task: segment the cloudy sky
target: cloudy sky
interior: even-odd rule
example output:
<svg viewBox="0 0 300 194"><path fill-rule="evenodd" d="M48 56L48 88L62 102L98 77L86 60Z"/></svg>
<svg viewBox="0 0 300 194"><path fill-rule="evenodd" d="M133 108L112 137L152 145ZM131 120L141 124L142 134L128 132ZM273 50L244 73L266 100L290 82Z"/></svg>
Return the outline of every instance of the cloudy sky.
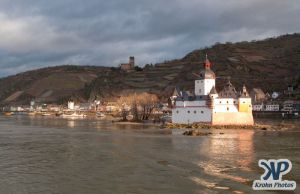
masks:
<svg viewBox="0 0 300 194"><path fill-rule="evenodd" d="M300 0L25 0L0 0L0 77L14 74L31 69L64 64L115 66L122 62L127 62L128 56L134 55L138 64L153 63L170 59L180 58L192 50L211 45L217 42L237 41L259 39L289 33L300 32Z"/></svg>

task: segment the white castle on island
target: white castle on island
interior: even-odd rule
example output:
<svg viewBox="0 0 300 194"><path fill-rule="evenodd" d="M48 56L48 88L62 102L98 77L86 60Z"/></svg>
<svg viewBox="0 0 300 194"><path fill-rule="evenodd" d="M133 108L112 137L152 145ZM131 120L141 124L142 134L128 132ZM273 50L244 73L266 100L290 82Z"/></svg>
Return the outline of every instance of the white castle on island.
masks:
<svg viewBox="0 0 300 194"><path fill-rule="evenodd" d="M222 91L218 93L215 86L215 81L216 77L214 72L211 69L211 64L207 57L204 63L204 69L199 73L199 78L195 80L195 89L194 94L184 91L180 91L176 88L171 98L173 106L172 111L172 122L180 124L205 123L216 125L252 125L254 124L252 112L252 106L251 99L247 91L245 85L240 93L237 92L233 85L229 81Z"/></svg>

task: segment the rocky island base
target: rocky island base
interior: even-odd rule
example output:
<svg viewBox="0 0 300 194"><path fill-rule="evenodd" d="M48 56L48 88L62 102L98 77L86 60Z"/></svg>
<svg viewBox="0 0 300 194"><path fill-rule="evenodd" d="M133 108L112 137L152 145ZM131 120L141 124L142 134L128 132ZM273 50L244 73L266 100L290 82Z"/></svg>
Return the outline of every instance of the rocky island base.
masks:
<svg viewBox="0 0 300 194"><path fill-rule="evenodd" d="M185 124L180 124L168 123L166 124L161 127L168 129L187 129L183 134L183 135L192 136L207 136L212 134L212 132L208 132L204 130L207 129L216 129L220 130L221 129L237 129L254 130L275 131L283 131L294 128L295 127L290 124L278 124L274 125L266 124L243 125L212 125L204 123L197 123L189 125Z"/></svg>

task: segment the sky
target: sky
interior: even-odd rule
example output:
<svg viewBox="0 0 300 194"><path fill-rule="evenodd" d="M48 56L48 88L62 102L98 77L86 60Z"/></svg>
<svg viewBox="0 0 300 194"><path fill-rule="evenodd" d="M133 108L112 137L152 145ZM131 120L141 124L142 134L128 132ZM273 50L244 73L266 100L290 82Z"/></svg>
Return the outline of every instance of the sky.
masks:
<svg viewBox="0 0 300 194"><path fill-rule="evenodd" d="M127 62L129 56L135 56L137 64L141 66L148 63L154 63L183 57L193 50L212 45L217 42L232 42L262 39L290 33L300 32L300 0L25 0L0 0L0 77L43 67L54 66L66 64L84 65L115 66Z"/></svg>

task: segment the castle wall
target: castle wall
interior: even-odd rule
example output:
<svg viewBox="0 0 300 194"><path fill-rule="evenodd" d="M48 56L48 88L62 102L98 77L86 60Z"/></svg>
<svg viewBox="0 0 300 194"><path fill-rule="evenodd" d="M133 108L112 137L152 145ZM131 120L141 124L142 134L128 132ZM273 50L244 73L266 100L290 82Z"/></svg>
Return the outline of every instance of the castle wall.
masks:
<svg viewBox="0 0 300 194"><path fill-rule="evenodd" d="M130 64L121 64L121 69L125 71L127 70L131 70L132 69Z"/></svg>
<svg viewBox="0 0 300 194"><path fill-rule="evenodd" d="M238 100L233 98L217 98L213 100L214 112L238 112Z"/></svg>
<svg viewBox="0 0 300 194"><path fill-rule="evenodd" d="M204 122L211 123L211 119L212 117L211 113L212 113L210 108L206 107L190 107L178 108L178 107L172 109L172 121L173 123L184 124L191 124L197 122Z"/></svg>
<svg viewBox="0 0 300 194"><path fill-rule="evenodd" d="M216 112L212 113L212 125L253 125L254 123L252 112L219 112L215 113Z"/></svg>

